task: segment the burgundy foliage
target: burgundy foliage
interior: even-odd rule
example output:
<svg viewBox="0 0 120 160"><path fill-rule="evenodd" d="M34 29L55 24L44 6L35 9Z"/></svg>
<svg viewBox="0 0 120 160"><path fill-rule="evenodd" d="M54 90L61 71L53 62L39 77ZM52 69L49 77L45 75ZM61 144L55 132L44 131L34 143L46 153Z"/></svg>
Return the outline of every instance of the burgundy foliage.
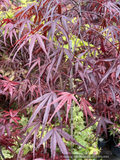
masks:
<svg viewBox="0 0 120 160"><path fill-rule="evenodd" d="M33 151L28 153L24 158L26 159L59 159L56 151L56 147L59 147L62 155L68 155L69 151L62 138L81 146L70 134L64 131L64 128L70 127L69 124L69 112L73 102L82 110L85 116L88 127L98 122L98 125L96 131L96 137L100 134L102 129L107 133L107 124L115 125L119 124L120 112L120 2L115 0L93 0L95 1L81 0L80 4L78 0L41 0L36 3L28 4L27 7L14 7L15 15L13 18L7 18L2 20L0 26L0 100L0 145L11 151L15 141L22 144L18 155L14 155L14 159L23 159L22 151L25 144L29 142L33 143ZM24 127L19 124L20 116L24 114L29 120L28 124ZM9 8L11 4L9 0L5 0L0 2L1 7ZM73 52L70 47L70 40L73 40L73 36L74 34ZM32 109L32 114L28 114L26 109ZM29 133L25 131L31 127L33 127ZM70 78L73 80L73 84L71 88ZM42 134L38 139L38 132ZM46 148L42 145L46 141ZM73 67L73 73L71 76L71 70ZM24 132L26 132L26 136L24 137ZM18 136L22 139L19 141ZM65 115L65 121L63 115Z"/></svg>

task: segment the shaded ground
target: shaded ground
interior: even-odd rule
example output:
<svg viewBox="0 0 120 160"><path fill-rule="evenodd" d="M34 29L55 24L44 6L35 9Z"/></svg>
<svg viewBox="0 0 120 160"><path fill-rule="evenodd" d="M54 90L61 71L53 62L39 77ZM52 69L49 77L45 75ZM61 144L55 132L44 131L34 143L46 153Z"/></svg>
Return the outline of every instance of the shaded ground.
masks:
<svg viewBox="0 0 120 160"><path fill-rule="evenodd" d="M120 158L113 155L110 149L109 150L109 146L104 147L101 151L101 154L99 154L103 157L107 157L106 158L102 158L102 160L120 160ZM100 158L96 159L99 160L100 160Z"/></svg>

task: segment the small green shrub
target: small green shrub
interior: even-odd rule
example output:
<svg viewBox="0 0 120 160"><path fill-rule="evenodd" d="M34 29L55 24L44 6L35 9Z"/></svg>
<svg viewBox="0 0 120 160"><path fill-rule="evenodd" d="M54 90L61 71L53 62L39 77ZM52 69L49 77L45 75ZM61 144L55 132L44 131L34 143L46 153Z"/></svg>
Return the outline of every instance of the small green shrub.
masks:
<svg viewBox="0 0 120 160"><path fill-rule="evenodd" d="M73 123L74 131L74 135L73 135L77 142L81 143L82 145L86 147L86 149L85 149L80 146L78 146L74 145L73 148L73 154L76 155L88 156L91 155L91 156L98 155L100 151L97 146L97 141L93 142L94 138L94 136L93 132L94 126L88 128L84 130L83 129L85 128L85 124L84 115L82 111L79 111L79 108L74 106L73 109ZM82 130L84 131L81 131Z"/></svg>

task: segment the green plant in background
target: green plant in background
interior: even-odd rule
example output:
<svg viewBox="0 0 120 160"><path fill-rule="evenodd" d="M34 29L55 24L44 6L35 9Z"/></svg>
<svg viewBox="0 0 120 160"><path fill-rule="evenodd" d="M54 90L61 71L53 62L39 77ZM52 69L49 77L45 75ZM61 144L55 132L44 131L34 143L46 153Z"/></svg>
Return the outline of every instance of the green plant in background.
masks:
<svg viewBox="0 0 120 160"><path fill-rule="evenodd" d="M10 19L13 18L14 14L15 15L16 10L13 10L16 8L14 4L13 5L14 0L10 0L10 2L11 6L6 10L3 10L5 9L0 10L0 20L2 20L8 18ZM16 2L18 3L15 3L19 5L20 4L22 5L19 7L25 7L30 3L34 3L35 2L36 4L36 1L28 0L17 0Z"/></svg>
<svg viewBox="0 0 120 160"><path fill-rule="evenodd" d="M85 127L84 115L82 111L79 111L79 108L74 106L73 109L73 121L74 131L74 135L73 135L76 140L77 141L82 144L82 145L86 147L86 149L83 148L79 146L75 146L74 144L73 153L75 155L79 155L84 156L84 155L88 156L92 155L90 156L98 155L100 151L97 146L97 141L96 141L93 143L94 134L93 133L94 126L92 127L86 128L88 129L83 130ZM82 130L84 131L81 131Z"/></svg>
<svg viewBox="0 0 120 160"><path fill-rule="evenodd" d="M3 149L2 147L2 154L4 155L5 159L9 158L13 158L13 154L10 152L12 151L6 150L5 146ZM0 160L4 160L3 159L0 155Z"/></svg>
<svg viewBox="0 0 120 160"><path fill-rule="evenodd" d="M32 0L16 0L17 3L28 4L26 3L33 2L33 0ZM12 4L14 1L14 0L10 0Z"/></svg>
<svg viewBox="0 0 120 160"><path fill-rule="evenodd" d="M5 146L3 149L2 147L2 152L6 160L8 158L10 158L8 159L13 158L13 156L14 156L12 152L8 150L6 150ZM24 154L23 152L24 157L28 152L32 151L33 147L33 145L29 143L27 144L25 144L23 150ZM15 145L17 146L13 146L12 148L14 152L14 153L18 154L21 146ZM3 160L1 156L0 155L0 160Z"/></svg>
<svg viewBox="0 0 120 160"><path fill-rule="evenodd" d="M73 153L72 153L75 159L84 160L82 159L87 160L88 160L87 158L88 156L89 160L96 160L96 156L99 156L100 152L100 150L97 145L97 139L94 143L94 137L95 139L94 135L95 137L93 130L94 132L94 130L98 124L98 122L96 122L93 126L88 128L84 130L84 129L86 125L85 117L84 116L83 111L79 111L81 110L76 106L74 104L73 109L73 136L76 141L82 144L85 148L80 147L82 146L78 146L74 144L73 145ZM70 149L71 143L68 142L64 140L64 141ZM90 122L90 119L89 120Z"/></svg>

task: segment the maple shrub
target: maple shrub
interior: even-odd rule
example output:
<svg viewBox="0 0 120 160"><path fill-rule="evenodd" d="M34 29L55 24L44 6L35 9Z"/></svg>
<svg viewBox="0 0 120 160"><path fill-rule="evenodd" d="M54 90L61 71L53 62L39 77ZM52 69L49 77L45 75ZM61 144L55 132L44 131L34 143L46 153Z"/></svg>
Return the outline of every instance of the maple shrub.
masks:
<svg viewBox="0 0 120 160"><path fill-rule="evenodd" d="M3 147L14 155L12 159L22 160L22 157L27 160L34 159L59 159L58 154L59 150L64 158L70 154L70 149L66 144L66 140L74 144L84 148L83 144L76 141L72 136L69 129L72 122L72 106L79 107L78 112L83 112L86 123L85 127L87 128L97 124L95 136L94 134L95 139L104 131L107 137L107 127L112 127L119 128L120 110L120 50L120 2L115 0L96 0L92 1L86 0L41 0L32 2L25 5L17 6L16 3L12 4L9 0L0 0L0 7L2 10L0 28L0 115L0 153L2 158L5 159L1 148ZM25 155L24 150L27 144L27 148L32 145L32 150ZM20 149L17 151L13 149L18 145ZM8 13L12 13L13 17L7 14L9 7L10 9Z"/></svg>

